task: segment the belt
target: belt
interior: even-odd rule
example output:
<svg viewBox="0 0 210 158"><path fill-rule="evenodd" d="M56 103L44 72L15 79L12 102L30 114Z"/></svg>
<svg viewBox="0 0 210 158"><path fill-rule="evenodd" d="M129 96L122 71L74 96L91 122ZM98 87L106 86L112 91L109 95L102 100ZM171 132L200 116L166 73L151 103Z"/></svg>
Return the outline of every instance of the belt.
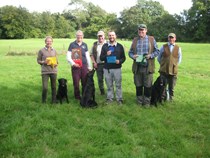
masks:
<svg viewBox="0 0 210 158"><path fill-rule="evenodd" d="M104 65L104 63L96 63L99 65Z"/></svg>

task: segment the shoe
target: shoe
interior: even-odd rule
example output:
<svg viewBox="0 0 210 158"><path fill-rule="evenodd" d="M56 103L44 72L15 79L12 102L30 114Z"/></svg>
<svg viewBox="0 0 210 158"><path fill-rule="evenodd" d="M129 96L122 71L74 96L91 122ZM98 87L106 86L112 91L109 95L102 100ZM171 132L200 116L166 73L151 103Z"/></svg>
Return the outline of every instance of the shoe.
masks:
<svg viewBox="0 0 210 158"><path fill-rule="evenodd" d="M117 101L118 106L119 105L122 105L123 104L123 100L121 100Z"/></svg>
<svg viewBox="0 0 210 158"><path fill-rule="evenodd" d="M113 100L109 99L107 99L106 102L107 105L113 103Z"/></svg>
<svg viewBox="0 0 210 158"><path fill-rule="evenodd" d="M173 96L170 95L169 97L169 101L172 102L173 102Z"/></svg>
<svg viewBox="0 0 210 158"><path fill-rule="evenodd" d="M151 97L144 97L143 106L146 107L150 107L150 103Z"/></svg>
<svg viewBox="0 0 210 158"><path fill-rule="evenodd" d="M140 105L144 104L143 103L142 101L137 100L137 104Z"/></svg>
<svg viewBox="0 0 210 158"><path fill-rule="evenodd" d="M137 96L137 103L138 105L142 105L143 103L143 96Z"/></svg>
<svg viewBox="0 0 210 158"><path fill-rule="evenodd" d="M75 97L76 100L80 101L81 99L81 97Z"/></svg>
<svg viewBox="0 0 210 158"><path fill-rule="evenodd" d="M150 104L143 104L143 107L148 108L150 107Z"/></svg>
<svg viewBox="0 0 210 158"><path fill-rule="evenodd" d="M105 95L105 93L104 89L99 90L101 91L101 95Z"/></svg>
<svg viewBox="0 0 210 158"><path fill-rule="evenodd" d="M51 104L55 104L54 105L58 103L53 101L52 100Z"/></svg>

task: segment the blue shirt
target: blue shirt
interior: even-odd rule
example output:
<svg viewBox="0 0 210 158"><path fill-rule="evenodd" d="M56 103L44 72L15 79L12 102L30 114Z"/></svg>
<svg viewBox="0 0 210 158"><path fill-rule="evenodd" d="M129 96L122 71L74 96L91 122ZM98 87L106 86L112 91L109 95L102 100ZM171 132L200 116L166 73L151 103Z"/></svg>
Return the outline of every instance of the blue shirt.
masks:
<svg viewBox="0 0 210 158"><path fill-rule="evenodd" d="M149 36L147 35L143 38L138 38L136 49L138 55L141 55L148 54L150 48L149 45L150 41L149 43ZM156 42L154 38L153 44L154 42L154 49L152 53L151 51L151 58L156 58L154 57L158 56L159 52L159 50ZM130 58L135 59L133 58L134 52L132 50L132 48L130 48L129 55Z"/></svg>

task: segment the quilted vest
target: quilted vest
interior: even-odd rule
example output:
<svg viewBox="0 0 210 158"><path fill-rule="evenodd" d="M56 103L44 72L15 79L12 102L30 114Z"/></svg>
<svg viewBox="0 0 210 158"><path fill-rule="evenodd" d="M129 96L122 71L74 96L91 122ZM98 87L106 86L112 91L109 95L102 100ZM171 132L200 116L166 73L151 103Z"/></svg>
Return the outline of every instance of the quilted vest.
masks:
<svg viewBox="0 0 210 158"><path fill-rule="evenodd" d="M155 58L154 58L147 60L148 64L147 72L150 73L154 73L155 71ZM154 50L154 37L152 36L148 36L149 38L149 50L148 54L151 54ZM132 44L131 48L132 48L134 54L137 54L136 48L138 39L139 39L139 37L135 37ZM135 60L133 62L132 69L133 73L137 73L138 67L138 66Z"/></svg>
<svg viewBox="0 0 210 158"><path fill-rule="evenodd" d="M178 71L178 56L179 46L177 45L175 45L172 52L170 52L170 48L169 48L168 44L165 44L164 46L163 44L164 50L160 63L160 68L159 72L162 73L168 74L171 75L177 75Z"/></svg>

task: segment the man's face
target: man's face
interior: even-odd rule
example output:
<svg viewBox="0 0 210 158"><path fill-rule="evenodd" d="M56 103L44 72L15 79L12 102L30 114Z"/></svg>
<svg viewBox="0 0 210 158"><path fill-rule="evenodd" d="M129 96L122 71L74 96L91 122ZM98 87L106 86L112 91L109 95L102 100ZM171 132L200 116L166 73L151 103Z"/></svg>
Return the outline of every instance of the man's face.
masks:
<svg viewBox="0 0 210 158"><path fill-rule="evenodd" d="M47 38L45 41L46 47L48 48L52 47L52 44L53 42L51 38Z"/></svg>
<svg viewBox="0 0 210 158"><path fill-rule="evenodd" d="M168 40L170 44L174 44L176 40L176 37L169 36L168 39Z"/></svg>
<svg viewBox="0 0 210 158"><path fill-rule="evenodd" d="M102 43L104 40L104 36L103 35L99 35L98 38L99 43Z"/></svg>
<svg viewBox="0 0 210 158"><path fill-rule="evenodd" d="M77 32L76 38L77 42L82 42L83 38L83 35L80 31L78 34Z"/></svg>
<svg viewBox="0 0 210 158"><path fill-rule="evenodd" d="M115 32L109 32L108 37L110 42L115 42L116 38L116 36Z"/></svg>
<svg viewBox="0 0 210 158"><path fill-rule="evenodd" d="M139 36L143 38L144 37L146 36L147 30L146 28L141 28L143 29L139 29L138 32Z"/></svg>

